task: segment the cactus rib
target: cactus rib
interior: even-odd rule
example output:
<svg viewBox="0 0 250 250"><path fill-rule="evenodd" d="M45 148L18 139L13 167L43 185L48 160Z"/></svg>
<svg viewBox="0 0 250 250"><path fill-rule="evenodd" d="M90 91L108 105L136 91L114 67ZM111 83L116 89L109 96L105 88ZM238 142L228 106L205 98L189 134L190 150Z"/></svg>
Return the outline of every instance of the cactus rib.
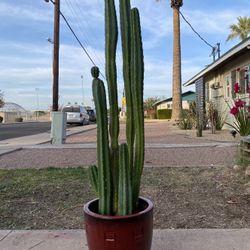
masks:
<svg viewBox="0 0 250 250"><path fill-rule="evenodd" d="M120 0L120 24L121 36L123 60L123 74L125 91L126 101L126 137L128 146L129 154L129 163L132 171L133 161L133 155L134 137L133 114L133 104L131 86L131 71L130 67L131 59L131 26L130 22L131 18L130 13L131 6L130 5L130 1L126 0Z"/></svg>
<svg viewBox="0 0 250 250"><path fill-rule="evenodd" d="M106 68L106 75L108 86L109 99L110 115L109 130L110 136L111 142L110 140L111 146L110 153L111 161L112 183L112 189L114 197L112 207L113 205L113 213L117 208L117 199L118 201L117 192L117 186L119 158L119 147L118 143L119 127L119 119L117 89L117 80L116 57L116 52L118 35L117 20L115 7L114 0L106 0L105 3L105 46Z"/></svg>
<svg viewBox="0 0 250 250"><path fill-rule="evenodd" d="M98 159L97 157L98 169L98 176L99 208L99 214L111 214L112 210L111 199L111 184L110 161L109 147L108 128L107 114L106 101L106 95L104 86L103 82L99 79L94 78L92 88L94 100L96 108L97 120L97 151Z"/></svg>
<svg viewBox="0 0 250 250"><path fill-rule="evenodd" d="M99 195L98 186L98 168L94 165L90 166L89 167L89 176L91 185L93 186L95 191L97 195Z"/></svg>
<svg viewBox="0 0 250 250"><path fill-rule="evenodd" d="M126 143L122 143L119 148L119 176L118 197L118 215L127 215L132 213L132 191L130 175L129 161L127 160L129 159L128 154L128 147Z"/></svg>
<svg viewBox="0 0 250 250"><path fill-rule="evenodd" d="M131 11L131 32L132 40L131 46L132 50L131 65L131 79L132 93L134 113L135 131L135 149L134 157L135 157L133 170L134 174L133 183L133 202L134 206L136 206L139 194L141 176L144 163L144 128L143 105L143 75L144 69L143 54L141 34L140 25L140 21L139 12L137 8L133 8Z"/></svg>

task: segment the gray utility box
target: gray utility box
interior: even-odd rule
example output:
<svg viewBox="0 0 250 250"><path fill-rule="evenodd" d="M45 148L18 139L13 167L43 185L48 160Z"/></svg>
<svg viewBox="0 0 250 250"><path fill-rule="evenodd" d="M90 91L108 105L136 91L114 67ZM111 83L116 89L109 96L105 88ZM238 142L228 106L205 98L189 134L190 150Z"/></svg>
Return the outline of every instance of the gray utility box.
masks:
<svg viewBox="0 0 250 250"><path fill-rule="evenodd" d="M66 137L66 113L64 112L51 112L51 121L52 119L51 128L51 143L55 145L59 145L65 143Z"/></svg>

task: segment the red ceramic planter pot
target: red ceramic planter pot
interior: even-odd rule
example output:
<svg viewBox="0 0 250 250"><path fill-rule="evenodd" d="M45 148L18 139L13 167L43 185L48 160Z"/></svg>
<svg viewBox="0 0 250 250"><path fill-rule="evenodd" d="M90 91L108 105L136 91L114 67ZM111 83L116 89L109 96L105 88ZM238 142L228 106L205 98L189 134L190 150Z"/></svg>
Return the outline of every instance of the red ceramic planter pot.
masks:
<svg viewBox="0 0 250 250"><path fill-rule="evenodd" d="M101 215L97 213L98 209L98 199L93 200L88 203L84 206L84 210L85 226L87 239L89 250L150 250L151 248L153 228L153 203L149 200L145 198L139 197L139 206L138 212L130 215L124 216L111 216Z"/></svg>

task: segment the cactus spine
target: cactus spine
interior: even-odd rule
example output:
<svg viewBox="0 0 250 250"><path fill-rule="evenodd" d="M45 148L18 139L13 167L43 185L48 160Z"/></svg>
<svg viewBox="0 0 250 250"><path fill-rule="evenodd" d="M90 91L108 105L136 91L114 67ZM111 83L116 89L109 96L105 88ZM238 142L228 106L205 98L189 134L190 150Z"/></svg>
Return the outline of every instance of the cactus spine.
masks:
<svg viewBox="0 0 250 250"><path fill-rule="evenodd" d="M131 9L130 4L130 0L120 0L120 20L123 60L123 73L127 108L126 117L126 133L127 143L118 144L119 124L117 94L116 52L117 42L117 21L114 0L105 0L105 43L106 65L106 75L108 87L110 112L109 133L109 137L107 131L108 127L106 101L104 85L102 81L98 78L99 73L97 67L93 67L91 71L93 78L93 93L97 117L97 161L98 167L92 165L89 169L90 173L90 179L95 189L99 196L99 213L110 215L124 215L131 214L137 207L140 186L140 182L144 161L144 128L143 105L143 80L144 70L143 55L139 14L136 8Z"/></svg>

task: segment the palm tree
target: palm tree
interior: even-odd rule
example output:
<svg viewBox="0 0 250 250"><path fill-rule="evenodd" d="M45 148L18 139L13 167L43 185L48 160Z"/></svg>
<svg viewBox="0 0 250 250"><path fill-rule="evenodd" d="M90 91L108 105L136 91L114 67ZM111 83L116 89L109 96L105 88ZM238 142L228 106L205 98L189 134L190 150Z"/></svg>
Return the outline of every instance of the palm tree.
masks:
<svg viewBox="0 0 250 250"><path fill-rule="evenodd" d="M171 0L171 6L173 9L173 66L172 73L173 71L172 78L172 113L171 120L175 121L181 119L182 109L182 100L181 93L182 95L181 80L181 55L180 34L180 21L179 10L180 8L183 4L183 0ZM159 1L161 0L157 0L155 1Z"/></svg>
<svg viewBox="0 0 250 250"><path fill-rule="evenodd" d="M183 1L181 0L171 0L171 6L173 9L173 59L172 90L172 115L171 120L179 120L181 119L182 109L182 99L181 95L182 91L181 84L181 54L180 33L180 21L179 10L182 5L183 5Z"/></svg>
<svg viewBox="0 0 250 250"><path fill-rule="evenodd" d="M250 18L248 17L239 17L237 18L238 22L237 24L233 24L229 26L231 32L227 38L226 42L227 41L232 40L238 37L242 40L246 39L250 34Z"/></svg>

